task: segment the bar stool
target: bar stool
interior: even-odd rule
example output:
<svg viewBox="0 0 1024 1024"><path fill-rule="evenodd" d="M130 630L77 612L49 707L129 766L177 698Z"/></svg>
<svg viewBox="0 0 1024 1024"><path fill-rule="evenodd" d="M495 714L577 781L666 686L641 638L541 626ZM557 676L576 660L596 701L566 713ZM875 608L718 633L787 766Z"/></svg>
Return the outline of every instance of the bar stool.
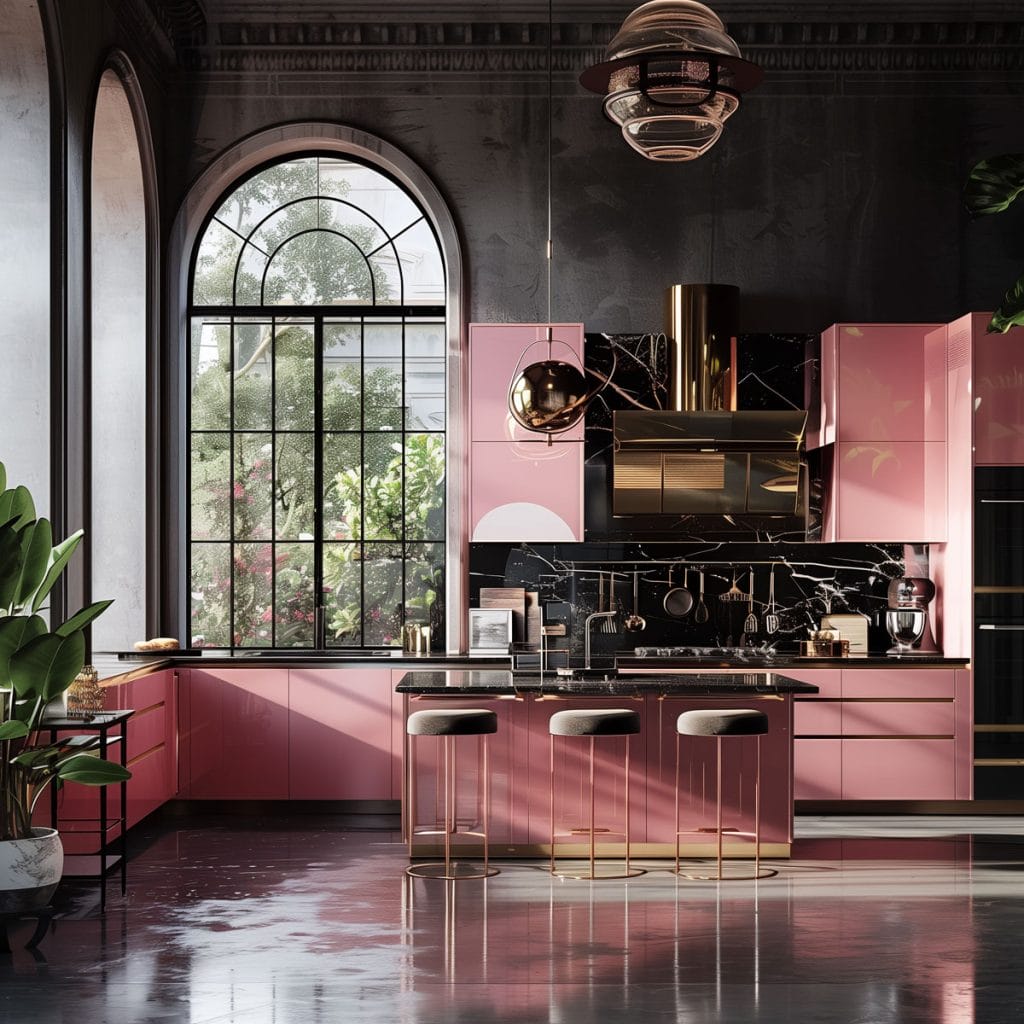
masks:
<svg viewBox="0 0 1024 1024"><path fill-rule="evenodd" d="M549 799L550 807L550 872L559 876L582 879L634 877L646 873L644 869L632 868L630 862L629 736L640 732L640 717L638 712L626 709L581 709L560 711L553 714L549 721L550 777ZM574 830L589 835L589 872L585 874L556 871L555 816L555 736L589 738L589 828ZM626 745L624 767L625 835L625 871L613 874L597 874L595 868L595 738L624 736Z"/></svg>
<svg viewBox="0 0 1024 1024"><path fill-rule="evenodd" d="M406 730L409 737L408 778L409 809L408 830L408 844L410 860L413 855L413 841L415 836L444 834L444 861L410 865L405 872L411 876L457 880L489 877L500 873L498 869L490 867L488 861L488 835L490 792L487 735L497 733L497 716L494 711L475 709L430 709L413 712L408 716ZM454 861L451 855L451 839L457 828L455 740L460 736L477 736L483 738L482 770L483 810L481 831L465 830L458 834L480 836L483 840L483 868ZM441 782L444 788L444 833L439 830L416 831L416 787L415 740L416 736L436 736L442 739Z"/></svg>
<svg viewBox="0 0 1024 1024"><path fill-rule="evenodd" d="M768 717L763 712L750 709L702 709L683 712L677 718L675 800L676 841L675 852L675 872L686 878L702 880L749 880L777 875L777 870L760 868L760 783L761 737L769 731ZM728 829L730 837L752 838L754 843L755 874L723 876L723 794L722 790L723 774L722 742L724 738L755 736L757 749L754 782L754 828L753 832ZM716 829L680 830L680 736L716 738ZM680 835L698 832L715 832L717 840L717 871L716 875L684 873L680 871Z"/></svg>

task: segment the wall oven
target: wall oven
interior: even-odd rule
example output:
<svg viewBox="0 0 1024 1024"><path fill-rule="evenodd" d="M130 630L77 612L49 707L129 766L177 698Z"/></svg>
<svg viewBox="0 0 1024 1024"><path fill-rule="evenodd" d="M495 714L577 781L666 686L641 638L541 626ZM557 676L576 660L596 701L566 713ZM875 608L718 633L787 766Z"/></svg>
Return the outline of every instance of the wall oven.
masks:
<svg viewBox="0 0 1024 1024"><path fill-rule="evenodd" d="M1024 800L1024 467L978 467L975 478L975 517L974 758L974 799Z"/></svg>

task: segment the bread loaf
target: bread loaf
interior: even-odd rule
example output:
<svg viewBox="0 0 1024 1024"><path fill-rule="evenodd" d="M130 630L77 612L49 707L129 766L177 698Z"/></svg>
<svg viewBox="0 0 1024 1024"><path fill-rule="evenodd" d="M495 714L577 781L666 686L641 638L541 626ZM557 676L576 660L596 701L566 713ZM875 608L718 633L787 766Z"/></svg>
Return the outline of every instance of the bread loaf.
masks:
<svg viewBox="0 0 1024 1024"><path fill-rule="evenodd" d="M180 643L176 638L162 637L157 637L146 640L134 642L134 650L141 651L150 651L171 650L180 649Z"/></svg>

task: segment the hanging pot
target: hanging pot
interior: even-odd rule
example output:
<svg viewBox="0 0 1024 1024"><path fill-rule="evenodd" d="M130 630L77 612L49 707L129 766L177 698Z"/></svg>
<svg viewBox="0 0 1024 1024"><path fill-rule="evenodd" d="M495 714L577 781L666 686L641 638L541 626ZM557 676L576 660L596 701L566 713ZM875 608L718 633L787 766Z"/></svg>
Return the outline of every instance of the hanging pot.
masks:
<svg viewBox="0 0 1024 1024"><path fill-rule="evenodd" d="M58 832L52 828L34 827L30 838L0 841L0 914L21 913L42 908L48 904L61 879L64 859L63 847Z"/></svg>
<svg viewBox="0 0 1024 1024"><path fill-rule="evenodd" d="M684 572L684 584L680 587L672 585L673 566L669 566L669 589L664 598L663 605L666 613L673 618L683 618L689 613L695 603L693 595L688 589L688 567Z"/></svg>

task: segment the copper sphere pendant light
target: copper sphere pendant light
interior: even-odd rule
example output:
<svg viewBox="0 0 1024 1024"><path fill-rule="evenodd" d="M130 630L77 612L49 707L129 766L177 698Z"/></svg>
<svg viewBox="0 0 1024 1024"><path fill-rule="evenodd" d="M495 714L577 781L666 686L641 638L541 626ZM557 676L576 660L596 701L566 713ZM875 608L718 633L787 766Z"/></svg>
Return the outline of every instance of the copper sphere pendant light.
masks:
<svg viewBox="0 0 1024 1024"><path fill-rule="evenodd" d="M607 385L607 379L588 393L584 368L573 348L565 342L554 338L551 325L553 244L552 237L552 122L553 86L553 2L549 0L548 8L547 61L547 238L546 253L547 327L545 341L534 343L523 352L513 374L508 396L508 404L511 415L524 429L547 434L548 445L552 443L553 435L567 431L576 425L584 415L589 401ZM520 369L523 358L533 345L547 345L546 358ZM576 358L578 365L555 358L554 349L559 344Z"/></svg>
<svg viewBox="0 0 1024 1024"><path fill-rule="evenodd" d="M606 50L605 61L583 71L579 81L589 90L605 95L604 112L609 119L618 124L627 143L649 160L667 162L692 160L706 153L720 136L725 122L739 107L741 94L758 85L764 76L761 68L741 57L739 48L718 16L708 7L694 0L650 0L629 14Z"/></svg>

